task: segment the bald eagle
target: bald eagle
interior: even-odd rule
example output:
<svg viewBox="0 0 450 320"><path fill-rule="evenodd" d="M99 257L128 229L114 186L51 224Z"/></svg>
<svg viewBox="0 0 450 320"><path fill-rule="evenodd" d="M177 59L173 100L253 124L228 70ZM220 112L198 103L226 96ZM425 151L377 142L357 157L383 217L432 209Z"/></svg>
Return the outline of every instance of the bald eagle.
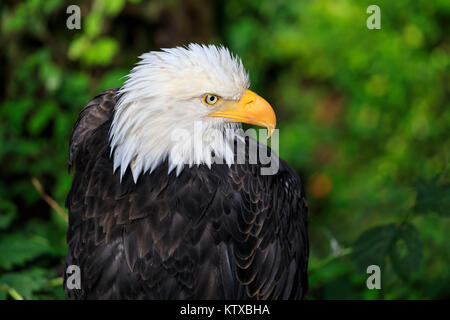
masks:
<svg viewBox="0 0 450 320"><path fill-rule="evenodd" d="M80 113L72 132L69 148L69 167L74 169L73 183L66 200L69 216L66 267L78 266L81 278L81 288L67 289L67 274L64 274L64 287L67 297L77 299L302 299L307 289L307 268L309 249L307 233L307 205L301 181L296 172L265 145L241 133L242 122L265 127L272 133L276 123L275 113L268 102L249 89L249 78L240 59L224 47L191 44L187 46L144 53L120 89L106 90L93 98ZM252 153L264 149L278 164L278 169L271 174L261 174L265 165L258 160L252 161Z"/></svg>

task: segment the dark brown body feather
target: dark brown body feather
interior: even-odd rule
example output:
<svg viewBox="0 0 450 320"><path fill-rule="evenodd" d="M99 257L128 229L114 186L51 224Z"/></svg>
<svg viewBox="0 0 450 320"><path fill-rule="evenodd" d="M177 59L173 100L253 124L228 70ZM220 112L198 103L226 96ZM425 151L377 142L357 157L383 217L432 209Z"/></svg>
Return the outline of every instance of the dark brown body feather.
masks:
<svg viewBox="0 0 450 320"><path fill-rule="evenodd" d="M69 164L75 169L72 187L66 201L69 212L69 226L67 237L69 249L66 265L78 265L81 270L81 290L69 290L64 286L68 297L80 299L298 299L303 297L307 289L308 240L307 235L307 207L299 176L281 159L280 169L277 175L261 176L259 165L212 165L211 169L203 165L186 168L177 178L174 172L169 174L166 162L150 174L142 174L135 185L129 169L120 183L119 170L114 174L108 138L116 97L115 89L106 91L94 98L80 114L70 141Z"/></svg>

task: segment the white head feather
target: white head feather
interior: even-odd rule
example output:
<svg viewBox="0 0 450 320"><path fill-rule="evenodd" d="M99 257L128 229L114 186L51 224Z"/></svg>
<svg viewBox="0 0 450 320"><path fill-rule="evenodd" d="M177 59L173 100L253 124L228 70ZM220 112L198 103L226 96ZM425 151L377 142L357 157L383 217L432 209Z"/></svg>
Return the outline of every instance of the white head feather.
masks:
<svg viewBox="0 0 450 320"><path fill-rule="evenodd" d="M223 157L228 165L233 162L233 136L213 134L211 129L219 129L223 132L226 128L241 126L219 118L206 117L212 112L211 107L202 103L201 99L204 94L215 94L226 100L240 100L249 86L249 78L240 59L232 54L223 46L189 44L189 46L163 50L159 52L153 51L140 56L141 60L129 74L128 79L119 91L120 98L115 108L115 113L110 132L111 152L114 164L114 171L120 167L121 179L130 165L135 183L140 174L153 170L167 158L169 165L169 172L176 169L177 176L186 165L203 164L210 166L212 161L212 152L218 157ZM182 131L191 135L178 140L174 135ZM194 138L194 128L201 131ZM196 148L194 143L201 143L201 148Z"/></svg>

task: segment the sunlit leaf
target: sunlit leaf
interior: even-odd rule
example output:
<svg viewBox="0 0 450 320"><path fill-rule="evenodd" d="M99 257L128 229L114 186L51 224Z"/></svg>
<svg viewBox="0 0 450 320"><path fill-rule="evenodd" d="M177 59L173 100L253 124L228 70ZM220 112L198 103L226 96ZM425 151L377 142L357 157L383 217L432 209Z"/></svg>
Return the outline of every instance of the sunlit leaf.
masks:
<svg viewBox="0 0 450 320"><path fill-rule="evenodd" d="M126 2L125 0L108 0L104 2L105 4L105 10L107 15L113 16L119 13L123 8Z"/></svg>
<svg viewBox="0 0 450 320"><path fill-rule="evenodd" d="M117 42L115 39L108 37L102 37L87 48L87 50L83 53L82 58L87 64L94 65L105 65L109 64L117 52L119 47Z"/></svg>
<svg viewBox="0 0 450 320"><path fill-rule="evenodd" d="M102 26L102 22L103 18L100 12L96 11L98 12L93 12L86 17L85 22L85 26L86 34L90 37L88 38L92 39L100 34Z"/></svg>
<svg viewBox="0 0 450 320"><path fill-rule="evenodd" d="M80 36L72 41L68 50L68 56L69 58L74 60L80 58L89 47L90 43L89 39L85 36Z"/></svg>

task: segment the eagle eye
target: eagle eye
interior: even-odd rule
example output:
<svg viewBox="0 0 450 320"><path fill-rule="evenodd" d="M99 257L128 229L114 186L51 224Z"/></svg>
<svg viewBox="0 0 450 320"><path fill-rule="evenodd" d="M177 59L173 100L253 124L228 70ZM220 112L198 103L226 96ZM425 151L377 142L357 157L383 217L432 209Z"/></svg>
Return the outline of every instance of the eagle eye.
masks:
<svg viewBox="0 0 450 320"><path fill-rule="evenodd" d="M212 106L218 103L221 99L219 96L212 94L205 94L202 99L203 103L209 106Z"/></svg>

